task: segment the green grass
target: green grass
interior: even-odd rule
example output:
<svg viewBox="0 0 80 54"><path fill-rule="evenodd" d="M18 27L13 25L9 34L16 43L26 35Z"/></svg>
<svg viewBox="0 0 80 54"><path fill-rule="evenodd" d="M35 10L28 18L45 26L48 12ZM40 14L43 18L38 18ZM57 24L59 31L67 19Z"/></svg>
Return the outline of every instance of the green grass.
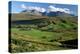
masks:
<svg viewBox="0 0 80 54"><path fill-rule="evenodd" d="M46 41L48 39L57 39L60 35L61 34L62 36L62 33L58 33L60 34L53 32L42 31L34 29L33 29L29 31L20 30L20 29L13 28L12 31L13 32L24 35L25 37L27 35L40 40L43 40L42 37L46 37Z"/></svg>
<svg viewBox="0 0 80 54"><path fill-rule="evenodd" d="M62 33L64 32L60 33L54 32L42 31L36 29L32 29L27 31L28 30L21 30L17 28L12 28L12 30L11 28L12 32L24 35L24 36L28 35L32 37L38 39L36 38L41 39L43 39L41 38L45 36L47 39L58 39L60 37L64 37L62 38L68 40L69 39L73 39L77 37L77 33L71 32L66 32Z"/></svg>
<svg viewBox="0 0 80 54"><path fill-rule="evenodd" d="M17 16L12 17L12 21L27 20L25 21L30 20L32 20L31 22L35 24L17 24L16 26L16 23L12 25L11 30L11 45L10 43L12 50L12 52L24 52L39 51L44 51L49 50L47 51L51 50L49 51L54 50L58 50L71 49L69 48L64 48L59 46L61 45L60 41L64 41L68 40L77 39L78 38L77 35L78 37L77 32L77 22L76 24L77 21L76 20L72 18L73 19L69 18L70 19L64 18L60 18L64 20L63 21L56 17L53 18L53 17L49 20L51 21L47 20L48 17L45 16L45 17L42 16L39 20L35 20L34 22L32 19L37 19L40 17L38 16L33 16L35 17L31 16L27 16L27 18L25 18L26 16L26 14L24 18L24 15L20 14L18 18ZM37 26L41 24L45 25L46 22L48 25L41 28L40 28ZM31 30L24 30L27 29L27 27L31 28ZM54 23L50 23L50 21L52 22L53 20ZM22 28L16 28L20 26ZM42 18L46 18L44 20ZM35 23L38 22L37 24ZM44 21L45 23L43 23Z"/></svg>
<svg viewBox="0 0 80 54"><path fill-rule="evenodd" d="M47 42L47 40L43 41L41 41L42 39L40 38L44 35L46 35L51 37L51 36L49 36L55 34L54 35L56 34L54 33L51 32L52 33L50 34L50 32L41 32L41 31L33 29L34 30L26 31L18 31L20 30L16 28L12 28L12 32L11 35L12 33L11 38L11 45L12 51L10 52L25 52L38 51L44 51L49 50L47 51L52 50L58 50L63 49L61 50L65 49L69 49L68 48L64 48L57 46L61 44L60 43L55 41L53 42ZM34 34L37 36L33 36L33 35L31 34ZM54 37L55 40L57 37ZM40 35L41 33L43 35ZM47 38L50 39L51 39L51 38ZM31 35L32 35L32 36L29 36ZM39 35L38 37L37 34L38 35ZM37 38L36 39L36 37L37 37ZM31 33L31 32L32 32L32 33ZM39 34L39 33L40 33L40 34Z"/></svg>
<svg viewBox="0 0 80 54"><path fill-rule="evenodd" d="M47 51L51 50L49 51L54 50L58 50L71 49L69 48L64 48L59 46L63 44L60 43L60 41L64 41L68 40L77 39L77 35L78 37L77 32L74 31L76 30L72 28L76 27L77 29L77 25L75 24L61 23L57 24L53 25L55 24L50 24L47 26L40 28L37 29L37 24L35 28L35 24L33 28L32 25L21 25L20 24L21 28L18 28L14 27L19 25L15 25L15 26L11 28L11 45L10 43L12 50L11 52L25 52L40 51ZM24 30L28 28L25 27L32 27L31 30ZM42 31L45 29L47 31ZM49 29L53 31L48 31ZM55 32L58 31L61 30L60 32ZM70 30L72 31L69 31Z"/></svg>

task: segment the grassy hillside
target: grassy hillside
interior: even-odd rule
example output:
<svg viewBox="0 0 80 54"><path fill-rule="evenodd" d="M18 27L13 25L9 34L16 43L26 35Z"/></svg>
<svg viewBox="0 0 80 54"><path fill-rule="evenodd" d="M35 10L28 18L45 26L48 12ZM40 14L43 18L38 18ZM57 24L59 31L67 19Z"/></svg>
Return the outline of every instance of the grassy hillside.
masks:
<svg viewBox="0 0 80 54"><path fill-rule="evenodd" d="M17 13L19 14L15 13L17 14L11 14L11 20L15 21L16 20L28 20L35 19L39 19L39 17L42 18L47 18L47 16L42 16L36 15L32 15L25 13Z"/></svg>
<svg viewBox="0 0 80 54"><path fill-rule="evenodd" d="M11 38L11 43L9 44L12 50L9 52L24 52L35 51L39 51L54 50L58 50L69 49L73 49L75 48L71 48L64 46L66 47L61 47L63 44L60 42L71 40L78 39L78 35L77 32L78 34L77 30L78 28L76 27L78 27L77 23L78 25L77 21L77 17L73 16L66 17L64 16L65 17L59 16L50 17L46 16L42 16L32 15L20 13L21 14L12 14L11 18L10 16L11 20L11 26L10 31L11 29L11 36L10 34Z"/></svg>

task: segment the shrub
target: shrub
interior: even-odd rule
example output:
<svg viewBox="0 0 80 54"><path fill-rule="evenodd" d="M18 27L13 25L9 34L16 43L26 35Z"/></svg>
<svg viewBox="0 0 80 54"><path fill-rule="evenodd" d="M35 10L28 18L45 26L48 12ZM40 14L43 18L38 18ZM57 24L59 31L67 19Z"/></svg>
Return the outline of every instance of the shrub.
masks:
<svg viewBox="0 0 80 54"><path fill-rule="evenodd" d="M47 27L43 27L39 29L42 31L47 31L49 29Z"/></svg>
<svg viewBox="0 0 80 54"><path fill-rule="evenodd" d="M48 40L48 42L53 42L58 40L56 39L52 39Z"/></svg>
<svg viewBox="0 0 80 54"><path fill-rule="evenodd" d="M48 37L44 36L43 35L42 39L46 39Z"/></svg>

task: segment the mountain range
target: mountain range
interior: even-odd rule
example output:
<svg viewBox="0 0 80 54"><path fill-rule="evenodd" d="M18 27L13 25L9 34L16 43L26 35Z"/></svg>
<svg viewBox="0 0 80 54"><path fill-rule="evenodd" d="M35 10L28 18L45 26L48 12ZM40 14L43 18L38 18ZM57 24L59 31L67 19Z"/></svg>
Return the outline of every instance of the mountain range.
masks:
<svg viewBox="0 0 80 54"><path fill-rule="evenodd" d="M54 11L47 12L49 11L41 12L40 12L36 10L24 10L20 12L22 13L26 13L31 15L35 15L44 16L51 16L49 17L54 16L62 16L69 17L74 16L76 15L66 13L64 12L58 11L52 12Z"/></svg>

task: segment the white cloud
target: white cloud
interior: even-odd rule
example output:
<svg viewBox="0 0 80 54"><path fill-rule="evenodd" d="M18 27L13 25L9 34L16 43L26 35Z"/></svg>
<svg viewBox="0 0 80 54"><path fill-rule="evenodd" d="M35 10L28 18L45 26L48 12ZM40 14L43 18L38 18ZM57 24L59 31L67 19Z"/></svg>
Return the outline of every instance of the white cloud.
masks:
<svg viewBox="0 0 80 54"><path fill-rule="evenodd" d="M47 10L45 8L34 6L26 6L23 4L22 3L21 8L29 10L35 10L41 12L45 12Z"/></svg>
<svg viewBox="0 0 80 54"><path fill-rule="evenodd" d="M50 5L48 9L50 11L56 12L57 11L68 13L70 14L71 13L70 9L66 8L60 8Z"/></svg>
<svg viewBox="0 0 80 54"><path fill-rule="evenodd" d="M70 11L70 9L66 8L59 8L52 5L48 6L48 9L42 7L34 6L27 6L23 4L22 3L21 8L29 10L35 10L40 12L44 12L47 11L47 13L50 12L55 12L57 11L64 12L69 14L73 11Z"/></svg>
<svg viewBox="0 0 80 54"><path fill-rule="evenodd" d="M54 6L50 5L48 9L48 11L51 11L56 12L57 10Z"/></svg>
<svg viewBox="0 0 80 54"><path fill-rule="evenodd" d="M21 6L21 8L26 9L26 7L23 3Z"/></svg>

